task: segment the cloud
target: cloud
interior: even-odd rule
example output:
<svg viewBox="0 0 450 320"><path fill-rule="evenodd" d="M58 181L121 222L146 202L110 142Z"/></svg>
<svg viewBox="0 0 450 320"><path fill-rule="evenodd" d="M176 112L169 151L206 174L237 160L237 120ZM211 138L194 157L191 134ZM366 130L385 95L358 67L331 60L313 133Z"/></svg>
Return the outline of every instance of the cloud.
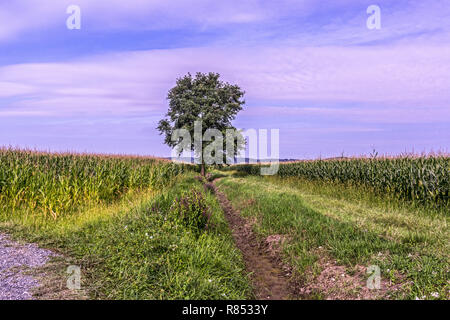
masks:
<svg viewBox="0 0 450 320"><path fill-rule="evenodd" d="M114 32L118 30L157 30L194 29L201 32L210 28L224 28L231 33L235 41L239 41L242 28L229 28L233 25L257 25L251 32L251 39L266 36L271 40L284 41L311 46L317 43L326 45L341 44L348 44L402 37L409 35L439 31L448 34L450 30L450 23L448 19L450 8L446 0L432 0L424 2L405 0L380 0L376 2L382 8L382 29L376 32L369 31L365 26L367 17L366 8L374 2L370 0L342 0L338 1L290 0L269 1L259 0L242 1L238 0L219 1L205 0L180 0L176 1L158 0L57 0L36 0L31 3L27 0L13 0L0 2L0 41L21 41L20 36L28 32L45 32L65 29L65 22L68 16L66 10L69 5L75 4L81 7L83 32Z"/></svg>
<svg viewBox="0 0 450 320"><path fill-rule="evenodd" d="M447 0L414 1L410 0L380 0L376 2L382 9L382 29L374 31L366 29L367 7L373 0L318 1L314 0L249 1L165 0L34 0L13 0L0 2L0 49L3 53L0 69L0 136L3 144L17 143L67 149L69 145L82 150L89 145L92 151L140 150L145 153L151 143L155 150L161 150L162 140L155 130L156 123L167 110L166 93L175 83L176 78L190 72L219 72L224 80L239 84L246 92L247 106L236 121L243 127L278 127L289 135L283 142L295 155L302 147L313 154L323 150L334 153L354 144L354 152L360 152L371 143L381 146L390 146L397 151L409 146L447 146L450 93L450 7ZM82 10L82 30L73 34L68 43L65 23L67 18L66 9L69 4L79 4ZM144 147L142 135L144 129L149 145ZM176 49L130 51L135 49L168 48Z"/></svg>
<svg viewBox="0 0 450 320"><path fill-rule="evenodd" d="M167 109L166 93L175 83L176 78L187 73L215 71L221 73L225 80L239 84L247 93L247 101L276 101L281 106L287 101L300 101L304 107L308 101L322 102L325 108L334 105L358 105L360 116L389 117L389 110L419 110L442 115L448 112L450 73L450 45L443 46L328 47L296 48L292 47L276 48L199 48L129 52L96 56L62 63L44 63L22 64L0 67L1 98L9 100L0 107L0 112L44 112L48 115L65 116L73 114L96 115L111 113L116 115L161 114ZM367 113L370 108L377 110ZM343 111L332 111L336 114Z"/></svg>
<svg viewBox="0 0 450 320"><path fill-rule="evenodd" d="M363 124L401 124L424 123L436 123L448 121L450 114L449 108L433 107L411 107L407 105L401 106L385 106L377 104L369 104L361 103L359 107L351 106L350 107L343 104L333 107L311 107L259 106L254 106L244 109L241 115L242 118L258 119L260 122L262 118L275 120L270 120L273 124L276 120L281 125L288 126L289 123L297 123L302 122L303 125L312 119L325 119L329 122L336 120L338 123L342 121ZM299 105L305 104L309 103L299 103Z"/></svg>
<svg viewBox="0 0 450 320"><path fill-rule="evenodd" d="M49 28L65 28L65 22L68 16L66 10L69 5L76 4L81 8L82 20L91 30L132 29L146 29L150 30L183 28L187 26L193 26L203 28L228 24L237 24L259 22L274 18L275 15L283 14L290 8L304 9L309 6L311 1L299 1L281 0L277 5L278 10L273 10L275 5L268 5L264 1L258 0L245 1L233 0L226 1L190 0L169 1L165 0L79 0L75 1L69 0L35 0L32 4L27 0L14 0L0 3L0 40L10 40L24 32L37 29L45 30Z"/></svg>
<svg viewBox="0 0 450 320"><path fill-rule="evenodd" d="M34 90L33 86L25 85L20 83L8 82L0 82L1 91L0 92L0 98L5 97L3 98L10 97L11 97L19 95L29 94L33 92Z"/></svg>

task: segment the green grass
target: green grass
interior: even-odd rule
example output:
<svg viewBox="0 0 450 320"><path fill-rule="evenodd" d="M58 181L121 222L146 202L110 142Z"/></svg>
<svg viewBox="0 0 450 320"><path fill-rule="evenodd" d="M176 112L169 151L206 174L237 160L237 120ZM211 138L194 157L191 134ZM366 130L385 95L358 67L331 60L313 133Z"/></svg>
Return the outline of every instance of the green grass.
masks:
<svg viewBox="0 0 450 320"><path fill-rule="evenodd" d="M82 287L88 291L91 298L102 299L244 299L252 297L251 289L240 253L234 246L231 235L221 210L214 196L204 191L202 184L194 179L194 173L186 173L172 179L169 185L143 191L129 192L113 203L95 206L87 210L82 209L55 219L41 215L29 215L26 211L17 211L14 215L0 214L0 230L9 232L14 238L34 241L46 247L58 249L62 253L70 257L82 267ZM171 210L176 199L191 194L193 189L203 194L202 198L211 215L210 227L206 230L194 230L179 219Z"/></svg>
<svg viewBox="0 0 450 320"><path fill-rule="evenodd" d="M337 260L339 264L347 266L350 271L356 265L379 265L384 278L405 284L404 290L393 297L412 299L418 297L435 298L430 294L438 292L440 299L448 298L449 290L449 236L447 208L433 209L415 206L410 203L399 201L394 197L378 195L367 188L322 181L293 178L230 175L217 183L242 215L256 221L254 229L262 238L272 234L282 234L287 236L283 249L283 256L286 262L293 266L298 277L303 281L312 281L306 276L309 270L316 274L320 273L319 257L324 254Z"/></svg>

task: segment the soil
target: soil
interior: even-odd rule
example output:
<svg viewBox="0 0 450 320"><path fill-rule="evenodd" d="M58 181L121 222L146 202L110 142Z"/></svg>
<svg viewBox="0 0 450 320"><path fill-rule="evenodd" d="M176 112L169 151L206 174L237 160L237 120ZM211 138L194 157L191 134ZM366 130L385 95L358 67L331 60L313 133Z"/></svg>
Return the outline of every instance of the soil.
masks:
<svg viewBox="0 0 450 320"><path fill-rule="evenodd" d="M313 279L300 289L300 293L305 296L314 296L319 295L327 300L364 300L391 299L393 294L403 291L405 283L398 283L394 284L386 279L380 278L380 284L379 288L370 289L367 284L367 269L365 266L357 265L353 267L353 272L349 272L347 267L337 264L336 260L331 259L324 254L318 261L321 271L318 276L313 277Z"/></svg>
<svg viewBox="0 0 450 320"><path fill-rule="evenodd" d="M223 210L227 221L231 230L236 246L242 253L246 268L250 275L253 285L256 299L265 300L283 300L295 298L295 287L291 281L290 277L291 273L288 267L282 264L275 248L273 239L263 242L259 240L253 232L251 224L246 221L232 206L230 202L224 194L220 192L213 182L208 187L214 191Z"/></svg>

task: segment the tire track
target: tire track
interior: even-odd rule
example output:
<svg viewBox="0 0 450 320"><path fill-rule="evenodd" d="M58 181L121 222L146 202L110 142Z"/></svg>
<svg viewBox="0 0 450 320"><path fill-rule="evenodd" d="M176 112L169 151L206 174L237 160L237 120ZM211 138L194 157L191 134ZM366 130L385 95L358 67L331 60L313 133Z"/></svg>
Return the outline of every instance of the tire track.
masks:
<svg viewBox="0 0 450 320"><path fill-rule="evenodd" d="M227 221L231 230L236 246L242 253L246 268L249 273L253 283L254 291L256 298L262 300L284 300L294 298L294 288L287 275L288 270L282 266L278 259L269 253L266 246L260 242L253 232L251 227L241 215L234 209L224 193L220 192L214 182L214 181L206 186L213 190L225 215Z"/></svg>

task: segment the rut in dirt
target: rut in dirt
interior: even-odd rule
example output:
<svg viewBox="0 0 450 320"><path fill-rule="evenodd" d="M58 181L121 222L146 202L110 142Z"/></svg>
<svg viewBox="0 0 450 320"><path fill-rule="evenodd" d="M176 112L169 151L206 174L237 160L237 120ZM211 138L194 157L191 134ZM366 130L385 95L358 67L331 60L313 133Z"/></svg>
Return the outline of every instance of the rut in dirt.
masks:
<svg viewBox="0 0 450 320"><path fill-rule="evenodd" d="M236 247L242 252L247 271L251 274L255 295L257 299L266 300L284 300L294 298L294 291L288 277L288 270L281 265L279 258L275 257L269 253L266 247L261 243L253 232L251 227L241 215L234 209L224 193L220 192L213 181L213 182L207 186L213 190L224 212L227 221L232 232Z"/></svg>

